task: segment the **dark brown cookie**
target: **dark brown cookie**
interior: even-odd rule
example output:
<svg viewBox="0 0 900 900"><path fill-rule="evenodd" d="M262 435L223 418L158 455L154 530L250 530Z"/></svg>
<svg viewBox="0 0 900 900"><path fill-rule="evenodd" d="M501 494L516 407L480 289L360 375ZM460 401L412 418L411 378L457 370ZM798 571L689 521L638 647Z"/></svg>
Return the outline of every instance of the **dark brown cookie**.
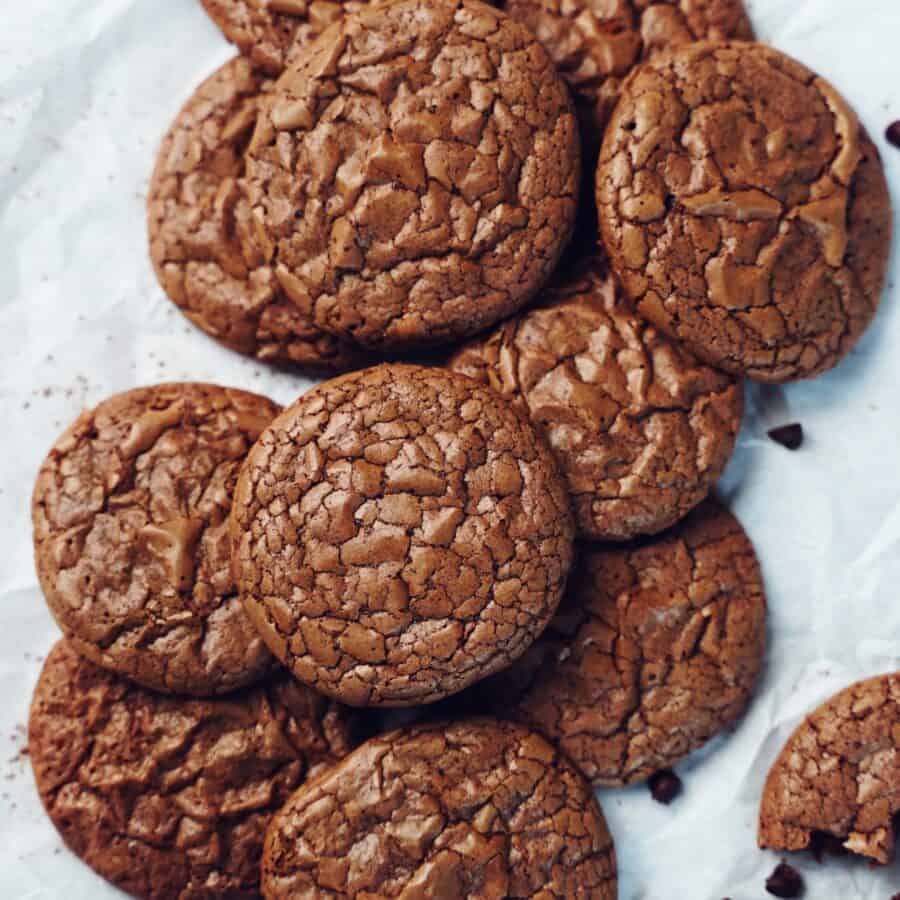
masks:
<svg viewBox="0 0 900 900"><path fill-rule="evenodd" d="M549 442L567 482L580 536L591 539L622 540L662 531L680 519L707 495L731 456L744 407L741 384L696 360L687 352L635 315L603 259L595 258L557 279L539 304L456 352L448 367L487 384L524 411Z"/></svg>
<svg viewBox="0 0 900 900"><path fill-rule="evenodd" d="M595 785L618 786L641 781L679 761L736 720L745 710L754 689L764 653L766 607L760 570L752 545L734 516L710 499L669 532L655 539L618 547L582 545L565 597L552 624L514 667L491 680L485 692L501 715L512 717L540 731L560 746Z"/></svg>
<svg viewBox="0 0 900 900"><path fill-rule="evenodd" d="M782 53L761 45L700 43L661 54L630 76L606 133L597 173L597 198L603 239L627 291L644 317L688 345L700 357L725 370L770 383L816 375L834 365L850 350L876 311L883 283L891 231L890 205L880 158L851 109L829 84Z"/></svg>
<svg viewBox="0 0 900 900"><path fill-rule="evenodd" d="M855 683L837 694L809 715L790 737L768 774L760 805L758 840L760 847L782 850L800 850L812 846L820 832L839 838L847 850L885 864L893 857L895 817L900 811L900 673L891 673Z"/></svg>
<svg viewBox="0 0 900 900"><path fill-rule="evenodd" d="M258 898L263 837L272 815L309 774L336 761L353 749L356 726L351 713L283 675L264 687L247 690L226 699L188 700L163 696L133 685L83 659L66 641L60 641L48 656L34 694L29 725L29 749L37 787L48 815L70 849L96 872L131 895L156 900L223 897Z"/></svg>
<svg viewBox="0 0 900 900"><path fill-rule="evenodd" d="M590 787L570 763L543 738L517 725L482 719L445 724L420 725L369 741L332 769L296 792L269 826L263 860L263 890L267 900L307 897L357 898L395 897L407 900L481 898L586 898L612 900L616 897L616 863L612 840Z"/></svg>
<svg viewBox="0 0 900 900"><path fill-rule="evenodd" d="M588 147L599 148L607 121L620 93L622 82L634 67L666 48L700 40L753 39L753 30L741 0L581 0L505 0L504 10L535 32L573 91Z"/></svg>
<svg viewBox="0 0 900 900"><path fill-rule="evenodd" d="M235 570L245 607L272 650L300 679L326 694L354 705L402 706L438 700L509 664L526 649L554 614L571 562L573 528L565 488L551 454L532 428L491 390L445 370L387 364L317 385L273 422L250 453L239 480L231 517Z"/></svg>
<svg viewBox="0 0 900 900"><path fill-rule="evenodd" d="M287 298L257 247L250 209L239 188L244 169L243 152L254 128L259 102L272 86L241 57L224 65L205 81L182 109L162 143L148 194L148 226L151 257L159 282L168 296L194 324L233 350L274 363L290 364L312 371L338 371L362 365L362 354L345 342L323 332Z"/></svg>
<svg viewBox="0 0 900 900"><path fill-rule="evenodd" d="M157 690L200 695L223 693L253 682L270 670L274 662L240 605L230 571L230 547L227 520L240 467L252 443L280 409L264 396L203 384L171 384L133 390L108 399L76 420L52 448L37 477L32 505L36 567L49 608L74 646L97 664Z"/></svg>
<svg viewBox="0 0 900 900"><path fill-rule="evenodd" d="M272 241L265 252L288 296L324 330L373 346L396 348L437 344L479 331L526 303L552 272L571 234L576 210L580 163L577 125L566 88L543 48L525 27L477 0L404 0L366 8L330 28L305 50L278 81L272 100L263 107L247 156L247 181L253 212Z"/></svg>
<svg viewBox="0 0 900 900"><path fill-rule="evenodd" d="M277 76L296 55L298 51L344 14L366 6L366 0L201 0L206 11L228 40L237 46L256 67Z"/></svg>

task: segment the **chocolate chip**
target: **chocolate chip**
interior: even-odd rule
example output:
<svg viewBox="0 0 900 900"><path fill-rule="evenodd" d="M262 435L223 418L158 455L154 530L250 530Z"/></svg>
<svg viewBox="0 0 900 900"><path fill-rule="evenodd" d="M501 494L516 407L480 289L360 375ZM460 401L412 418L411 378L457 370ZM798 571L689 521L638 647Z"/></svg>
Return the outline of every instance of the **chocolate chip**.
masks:
<svg viewBox="0 0 900 900"><path fill-rule="evenodd" d="M782 898L798 898L803 896L805 887L802 875L786 862L782 861L774 870L765 883L766 891L770 894Z"/></svg>
<svg viewBox="0 0 900 900"><path fill-rule="evenodd" d="M821 831L815 831L812 835L809 847L810 851L817 862L822 863L824 855L838 856L845 855L847 852L841 839L831 834Z"/></svg>
<svg viewBox="0 0 900 900"><path fill-rule="evenodd" d="M888 142L894 146L900 148L900 120L891 123L887 128L885 132L885 136ZM896 898L892 898L892 900L896 900Z"/></svg>
<svg viewBox="0 0 900 900"><path fill-rule="evenodd" d="M768 431L768 436L774 441L780 444L790 450L796 450L802 445L804 437L802 425L798 423L793 423L774 428Z"/></svg>
<svg viewBox="0 0 900 900"><path fill-rule="evenodd" d="M654 800L667 806L682 792L683 786L680 777L671 770L663 770L653 774L648 781L649 788Z"/></svg>

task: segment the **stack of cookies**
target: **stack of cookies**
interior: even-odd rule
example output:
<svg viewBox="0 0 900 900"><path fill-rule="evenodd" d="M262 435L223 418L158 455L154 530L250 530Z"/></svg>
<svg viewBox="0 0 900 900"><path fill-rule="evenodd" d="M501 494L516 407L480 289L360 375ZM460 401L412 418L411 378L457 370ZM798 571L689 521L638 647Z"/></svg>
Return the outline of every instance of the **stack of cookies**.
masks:
<svg viewBox="0 0 900 900"><path fill-rule="evenodd" d="M878 307L890 237L890 207L878 155L849 107L831 86L779 52L755 43L740 0L689 2L508 0L504 11L474 0L267 0L203 0L209 13L242 52L197 88L162 143L148 198L150 252L162 289L201 330L236 351L302 372L332 375L285 409L248 391L195 383L156 385L116 395L76 420L46 457L32 502L36 563L45 598L65 637L49 655L33 699L29 741L40 797L67 844L102 876L137 897L571 897L616 898L614 846L591 787L629 785L661 773L737 721L748 706L764 659L766 604L759 562L739 522L710 495L732 452L742 418L743 377L778 383L826 371L850 351ZM812 723L797 733L769 776L759 841L794 849L826 830L879 861L890 855L890 816L900 808L900 775L879 737L900 751L900 688L890 678L855 691L881 698L864 727L865 758L843 773L849 788L879 769L879 802L836 800L833 815L814 799L829 791L803 761L849 750ZM384 709L412 707L414 724L383 732ZM856 716L856 693L819 717Z"/></svg>

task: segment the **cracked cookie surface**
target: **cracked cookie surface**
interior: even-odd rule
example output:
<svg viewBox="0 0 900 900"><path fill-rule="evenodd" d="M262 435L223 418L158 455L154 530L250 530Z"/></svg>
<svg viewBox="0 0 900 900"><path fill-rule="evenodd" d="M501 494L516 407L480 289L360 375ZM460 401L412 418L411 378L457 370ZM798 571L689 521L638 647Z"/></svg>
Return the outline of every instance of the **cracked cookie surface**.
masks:
<svg viewBox="0 0 900 900"><path fill-rule="evenodd" d="M202 695L222 693L253 682L270 670L275 663L241 606L231 574L228 515L241 464L256 438L281 409L271 401L257 394L210 385L184 383L141 388L116 395L80 416L53 446L39 472L32 499L35 557L41 586L52 613L74 646L97 664L159 691Z"/></svg>
<svg viewBox="0 0 900 900"><path fill-rule="evenodd" d="M352 705L407 705L438 700L509 664L536 638L555 611L571 563L573 528L564 484L550 452L529 424L495 393L469 379L443 370L401 365L383 365L320 384L301 397L265 431L249 455L238 483L231 516L234 568L245 607L272 650L304 683Z"/></svg>
<svg viewBox="0 0 900 900"><path fill-rule="evenodd" d="M762 664L765 642L765 601L760 570L752 545L735 518L715 501L707 500L674 529L656 538L620 547L581 545L565 597L548 629L513 667L490 681L484 690L499 714L519 720L554 740L596 786L618 786L641 781L682 759L738 719L748 705Z"/></svg>
<svg viewBox="0 0 900 900"><path fill-rule="evenodd" d="M892 861L897 815L900 811L900 673L890 673L858 682L838 693L810 714L790 737L769 772L760 804L758 846L781 850L801 850L810 846L817 834L825 833L840 839L847 850L884 864Z"/></svg>
<svg viewBox="0 0 900 900"><path fill-rule="evenodd" d="M238 187L244 173L243 153L252 133L260 103L273 84L255 72L244 58L231 60L203 82L178 115L162 143L148 192L148 232L151 257L158 280L166 294L197 327L233 350L267 361L292 365L311 371L338 371L363 365L362 353L349 344L323 332L287 298L257 246L248 204Z"/></svg>
<svg viewBox="0 0 900 900"><path fill-rule="evenodd" d="M550 275L572 233L579 183L580 155L577 125L567 90L543 48L523 25L477 0L404 0L379 7L367 7L327 30L287 69L261 112L247 155L247 192L262 233L270 240L265 252L289 297L323 329L367 345L394 348L433 345L478 332L527 302Z"/></svg>
<svg viewBox="0 0 900 900"><path fill-rule="evenodd" d="M182 900L219 897L258 898L264 832L272 816L307 776L345 756L355 746L356 716L282 674L265 686L245 690L226 699L201 700L167 697L135 686L81 657L66 641L59 641L48 656L33 697L29 725L30 756L40 796L49 816L71 850L95 871L130 895L155 900Z"/></svg>
<svg viewBox="0 0 900 900"><path fill-rule="evenodd" d="M342 898L440 898L444 900L520 898L586 898L616 900L616 865L613 845L602 814L587 782L561 754L541 737L520 726L485 718L453 723L420 725L370 740L335 767L297 791L270 824L263 859L263 890L267 900L307 896Z"/></svg>
<svg viewBox="0 0 900 900"><path fill-rule="evenodd" d="M367 0L201 0L206 12L224 34L255 66L270 74L278 75L303 47L344 15L368 5Z"/></svg>
<svg viewBox="0 0 900 900"><path fill-rule="evenodd" d="M506 0L503 7L511 16L526 25L539 39L573 91L587 146L598 149L607 122L620 93L623 79L637 66L663 49L700 40L753 39L753 31L742 0L577 0Z"/></svg>
<svg viewBox="0 0 900 900"><path fill-rule="evenodd" d="M597 200L603 239L617 273L642 316L689 346L698 356L727 371L767 382L780 382L815 375L835 365L851 349L874 314L883 285L891 230L891 211L879 155L848 105L828 83L785 55L763 45L700 43L658 55L629 78L606 133L597 172Z"/></svg>
<svg viewBox="0 0 900 900"><path fill-rule="evenodd" d="M730 377L696 361L684 349L636 316L604 260L595 256L542 292L540 303L459 350L448 363L451 369L486 383L525 412L551 445L567 483L580 536L598 540L623 540L660 531L682 518L707 495L731 456L742 415L742 386Z"/></svg>

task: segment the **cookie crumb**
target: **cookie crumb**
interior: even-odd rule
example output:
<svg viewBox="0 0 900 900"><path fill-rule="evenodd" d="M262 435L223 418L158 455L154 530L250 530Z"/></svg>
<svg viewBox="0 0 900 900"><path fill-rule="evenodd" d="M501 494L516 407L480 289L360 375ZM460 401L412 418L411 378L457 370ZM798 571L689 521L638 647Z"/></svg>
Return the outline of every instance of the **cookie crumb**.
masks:
<svg viewBox="0 0 900 900"><path fill-rule="evenodd" d="M768 431L769 438L792 451L800 448L803 444L804 436L802 425L799 423L791 423L773 428Z"/></svg>
<svg viewBox="0 0 900 900"><path fill-rule="evenodd" d="M650 777L648 784L652 796L655 801L668 806L683 791L683 785L679 776L671 770L661 770Z"/></svg>
<svg viewBox="0 0 900 900"><path fill-rule="evenodd" d="M891 123L885 130L885 137L888 142L895 147L900 148L900 119ZM897 900L896 897L891 900Z"/></svg>
<svg viewBox="0 0 900 900"><path fill-rule="evenodd" d="M802 875L785 861L782 861L773 871L766 881L765 886L767 893L782 898L798 898L803 896L805 887Z"/></svg>

